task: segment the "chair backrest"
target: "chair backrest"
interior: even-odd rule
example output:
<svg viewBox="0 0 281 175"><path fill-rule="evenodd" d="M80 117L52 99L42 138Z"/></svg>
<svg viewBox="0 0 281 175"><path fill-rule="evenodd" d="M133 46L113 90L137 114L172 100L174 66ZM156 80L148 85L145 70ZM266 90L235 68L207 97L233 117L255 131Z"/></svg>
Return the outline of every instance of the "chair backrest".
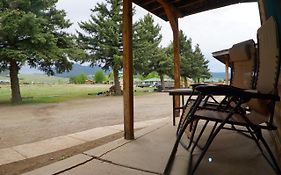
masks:
<svg viewBox="0 0 281 175"><path fill-rule="evenodd" d="M258 66L256 82L256 91L267 94L277 94L277 85L279 74L280 68L279 51L277 39L278 35L277 32L276 23L273 17L270 17L258 30L257 36L258 38ZM254 99L248 102L248 106L255 111L263 115L270 117L270 123L272 123L272 119L274 110L274 106L270 100L260 100Z"/></svg>
<svg viewBox="0 0 281 175"><path fill-rule="evenodd" d="M256 67L256 53L255 42L252 40L248 40L233 45L229 50L229 61L231 65L231 86L232 86L245 89L251 89L253 88L254 78L254 74Z"/></svg>
<svg viewBox="0 0 281 175"><path fill-rule="evenodd" d="M276 90L279 73L280 66L279 59L279 51L277 39L277 32L276 23L273 17L270 17L258 30L258 35L257 33L258 39L258 67L256 88L259 92L263 93L272 94L276 93Z"/></svg>

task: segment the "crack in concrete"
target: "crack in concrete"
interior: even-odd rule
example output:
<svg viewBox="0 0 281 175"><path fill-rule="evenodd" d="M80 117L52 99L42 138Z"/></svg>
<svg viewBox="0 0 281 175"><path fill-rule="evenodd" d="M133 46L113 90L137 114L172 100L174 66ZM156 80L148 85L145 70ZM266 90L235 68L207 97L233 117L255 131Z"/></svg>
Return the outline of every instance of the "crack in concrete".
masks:
<svg viewBox="0 0 281 175"><path fill-rule="evenodd" d="M28 157L28 156L25 155L18 151L12 147L11 148L12 150L24 157L24 160L29 158Z"/></svg>
<svg viewBox="0 0 281 175"><path fill-rule="evenodd" d="M126 165L119 164L111 161L110 160L102 159L101 157L109 153L110 152L115 150L135 140L131 140L112 149L111 149L108 151L99 156L99 157L91 155L86 153L81 153L89 157L91 157L92 158L88 160L80 163L78 164L63 170L55 173L51 175L58 175L65 172L70 171L70 170L85 164L91 161L95 160L99 160L99 161L114 165L121 167L130 169L143 172L149 173L151 174L162 175L164 174L148 170L143 169L130 166ZM160 129L161 128L167 125L169 123L164 123L164 124L142 135L137 138L138 139L144 137L144 136L153 132Z"/></svg>
<svg viewBox="0 0 281 175"><path fill-rule="evenodd" d="M127 142L122 144L118 146L107 151L99 156L95 156L85 153L81 153L87 156L94 157L101 157L109 153L110 152L115 150L133 141L129 141Z"/></svg>
<svg viewBox="0 0 281 175"><path fill-rule="evenodd" d="M126 165L119 164L105 159L103 159L99 157L95 157L95 159L109 164L115 165L117 166L126 168L135 170L148 173L159 175L162 175L162 173L160 173L148 170L143 169L130 166Z"/></svg>
<svg viewBox="0 0 281 175"><path fill-rule="evenodd" d="M85 164L95 159L95 158L91 156L91 158L90 159L80 163L76 165L70 167L66 169L60 171L53 174L51 175L59 175L60 174L68 171L75 168Z"/></svg>
<svg viewBox="0 0 281 175"><path fill-rule="evenodd" d="M134 141L134 140L131 140L118 146L107 151L99 156L95 156L85 153L81 153L87 156L94 157L102 157L107 154L125 145ZM157 130L158 130L163 127L167 125L169 123L164 123L164 124L146 133L141 136L137 137L135 140L143 137L146 135L151 133Z"/></svg>
<svg viewBox="0 0 281 175"><path fill-rule="evenodd" d="M137 139L141 138L157 130L158 130L163 127L167 125L168 125L168 123L164 123L164 124L146 133L138 137Z"/></svg>

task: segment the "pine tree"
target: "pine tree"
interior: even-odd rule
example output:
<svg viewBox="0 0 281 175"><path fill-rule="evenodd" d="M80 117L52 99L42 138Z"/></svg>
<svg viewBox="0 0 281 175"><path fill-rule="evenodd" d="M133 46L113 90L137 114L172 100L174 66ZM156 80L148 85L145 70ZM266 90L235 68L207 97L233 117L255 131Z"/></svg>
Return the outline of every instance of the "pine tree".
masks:
<svg viewBox="0 0 281 175"><path fill-rule="evenodd" d="M71 69L72 65L68 60L72 58L78 58L83 55L83 52L75 47L73 37L63 31L63 29L67 28L71 25L69 21L65 19L66 13L62 10L57 10L55 5L58 0L42 0L38 1L32 0L1 0L0 5L0 71L9 70L11 83L12 97L12 103L18 103L22 101L20 90L18 74L21 67L26 64L31 67L40 69L50 75L54 74L55 71L60 73Z"/></svg>
<svg viewBox="0 0 281 175"><path fill-rule="evenodd" d="M202 53L198 44L195 47L194 51L193 52L192 46L192 42L191 38L187 39L187 36L185 36L182 30L179 33L180 56L181 60L180 61L180 73L183 78L185 82L185 86L187 86L187 78L191 78L195 81L199 83L200 79L206 79L210 78L211 75L209 71L208 65L209 61L205 59L203 54ZM172 43L166 48L168 49L169 57L173 57L173 47Z"/></svg>
<svg viewBox="0 0 281 175"><path fill-rule="evenodd" d="M121 70L122 66L122 13L121 15L122 9L122 1L118 0L106 0L105 3L99 3L91 10L92 12L91 19L88 21L79 23L80 28L84 31L84 33L78 32L79 38L79 42L82 48L86 50L88 57L87 61L91 62L91 66L98 65L103 69L108 70L113 69L114 81L116 95L121 95L121 89L119 79L119 71Z"/></svg>
<svg viewBox="0 0 281 175"><path fill-rule="evenodd" d="M157 23L155 26L153 18L150 14L147 14L134 25L134 67L137 74L147 75L152 72L157 72L160 77L161 81L162 88L165 88L164 80L164 76L171 68L172 61L167 55L165 49L159 46L162 39L162 35L160 34L161 28Z"/></svg>
<svg viewBox="0 0 281 175"><path fill-rule="evenodd" d="M191 63L194 56L193 55L192 46L192 42L191 38L187 39L187 35L186 37L181 29L179 33L180 51L180 56L181 60L180 68L180 73L184 80L185 87L187 87L187 79L191 77L192 77L192 73L194 70L192 69L192 65Z"/></svg>
<svg viewBox="0 0 281 175"><path fill-rule="evenodd" d="M192 67L193 69L193 73L192 78L198 82L200 82L200 79L207 79L211 77L210 71L208 67L208 65L209 61L205 59L198 44L197 44L193 53L194 57L193 58L193 63Z"/></svg>

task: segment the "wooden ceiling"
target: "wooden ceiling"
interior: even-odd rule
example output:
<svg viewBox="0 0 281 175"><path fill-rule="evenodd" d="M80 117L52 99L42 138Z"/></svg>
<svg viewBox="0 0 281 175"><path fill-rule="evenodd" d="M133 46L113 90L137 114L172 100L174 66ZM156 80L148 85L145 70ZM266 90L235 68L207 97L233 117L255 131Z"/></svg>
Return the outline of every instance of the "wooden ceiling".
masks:
<svg viewBox="0 0 281 175"><path fill-rule="evenodd" d="M173 10L175 17L179 18L197 13L205 11L222 7L234 4L248 2L257 2L257 0L132 0L133 2L143 8L157 16L166 21L168 21L168 18L162 5L164 4Z"/></svg>

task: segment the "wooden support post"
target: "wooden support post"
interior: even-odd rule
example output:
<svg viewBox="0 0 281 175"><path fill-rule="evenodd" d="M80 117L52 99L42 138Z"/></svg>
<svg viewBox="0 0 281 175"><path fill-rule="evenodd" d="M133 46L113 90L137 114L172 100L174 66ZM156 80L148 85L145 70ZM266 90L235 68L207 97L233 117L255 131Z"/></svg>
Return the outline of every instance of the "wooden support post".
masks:
<svg viewBox="0 0 281 175"><path fill-rule="evenodd" d="M124 135L125 139L130 140L134 139L134 109L133 88L133 66L132 45L132 0L123 0L123 94L124 116Z"/></svg>
<svg viewBox="0 0 281 175"><path fill-rule="evenodd" d="M228 85L229 83L229 71L228 73L229 65L229 59L227 58L225 58L225 84Z"/></svg>
<svg viewBox="0 0 281 175"><path fill-rule="evenodd" d="M174 82L175 80L174 88L180 88L180 57L179 38L178 21L178 17L181 16L181 13L165 0L157 0L157 2L161 4L164 9L167 16L173 32L173 40L174 58ZM175 98L175 106L176 108L180 106L180 98L181 97L177 96ZM177 112L176 116L179 116L179 110L178 113Z"/></svg>
<svg viewBox="0 0 281 175"><path fill-rule="evenodd" d="M178 18L175 18L175 27L174 25L172 26L173 32L173 39L174 57L174 83L175 81L174 87L176 88L180 88L180 54L179 37L178 22ZM180 105L180 97L178 96L176 96L175 103L175 107L179 107ZM180 111L177 111L179 112L176 114L177 118L180 114Z"/></svg>
<svg viewBox="0 0 281 175"><path fill-rule="evenodd" d="M175 88L180 88L180 55L179 36L179 32L178 27L177 25L176 29L173 30L173 39L174 55L174 76L175 84ZM177 22L177 19L176 20Z"/></svg>

